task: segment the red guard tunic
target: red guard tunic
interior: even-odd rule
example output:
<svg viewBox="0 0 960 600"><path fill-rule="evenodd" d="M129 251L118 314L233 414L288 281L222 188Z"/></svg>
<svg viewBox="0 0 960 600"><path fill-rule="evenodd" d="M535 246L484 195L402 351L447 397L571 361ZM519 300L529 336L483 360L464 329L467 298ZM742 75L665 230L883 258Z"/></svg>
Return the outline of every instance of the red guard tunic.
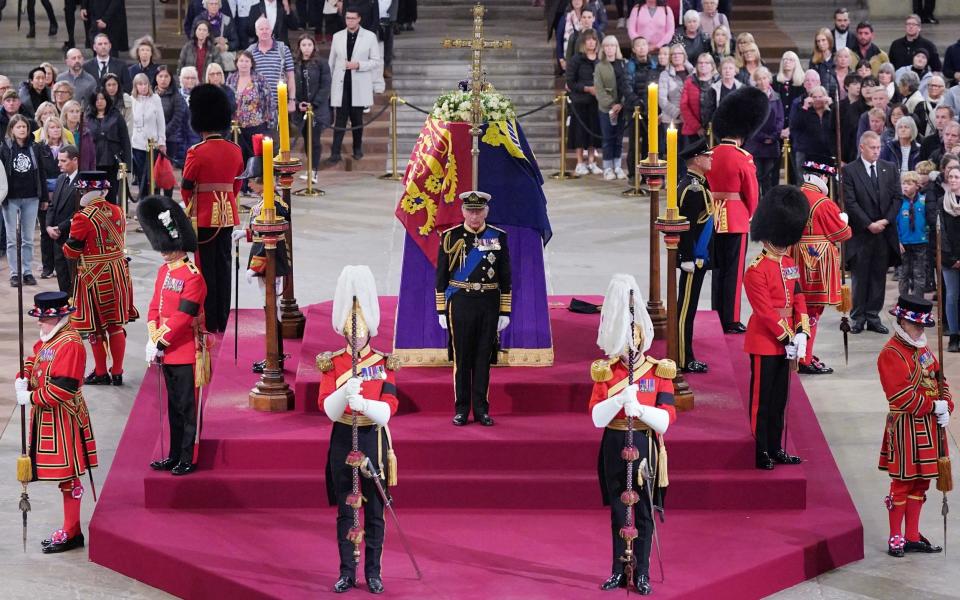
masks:
<svg viewBox="0 0 960 600"><path fill-rule="evenodd" d="M187 214L195 221L195 227L204 228L231 228L239 224L236 197L240 190L242 182L236 178L243 172L244 164L240 147L216 134L191 147L187 153L183 169L181 191Z"/></svg>
<svg viewBox="0 0 960 600"><path fill-rule="evenodd" d="M164 364L169 365L193 364L196 360L197 342L196 330L199 325L199 318L206 293L206 284L197 267L185 257L179 260L161 265L155 281L154 293L148 311L148 332L151 340L164 346Z"/></svg>
<svg viewBox="0 0 960 600"><path fill-rule="evenodd" d="M33 348L33 355L26 360L24 368L31 392L31 433L30 450L35 480L68 481L83 475L87 468L98 467L97 450L89 414L81 390L85 368L86 352L80 336L68 322L46 342L38 341Z"/></svg>
<svg viewBox="0 0 960 600"><path fill-rule="evenodd" d="M887 472L892 479L904 480L919 479L931 479L937 477L937 459L941 450L945 457L948 453L947 445L941 448L942 441L936 420L933 401L939 399L947 400L951 414L955 408L947 382L939 395L936 374L940 367L937 358L927 347L915 348L894 335L885 345L878 358L878 369L881 383L889 405L878 468Z"/></svg>
<svg viewBox="0 0 960 600"><path fill-rule="evenodd" d="M713 161L711 170L706 176L715 202L715 227L717 233L749 233L749 222L757 207L759 198L759 189L755 166L752 155L737 144L735 140L725 139L713 148Z"/></svg>
<svg viewBox="0 0 960 600"><path fill-rule="evenodd" d="M74 328L82 335L104 330L111 325L123 326L139 316L133 300L133 289L126 258L123 251L125 244L125 220L121 209L102 198L96 198L74 215L70 225L70 236L62 249L66 258L78 260L74 302L76 310L71 319Z"/></svg>
<svg viewBox="0 0 960 600"><path fill-rule="evenodd" d="M809 218L800 242L792 248L792 258L799 267L800 283L807 306L837 306L841 300L841 291L840 255L838 244L851 238L852 230L840 217L841 212L838 206L815 186L805 182L800 189L808 199L811 209Z"/></svg>
<svg viewBox="0 0 960 600"><path fill-rule="evenodd" d="M395 414L398 408L398 403L395 376L395 363L389 355L374 350L368 345L362 351L357 367L362 382L360 395L365 398L387 402L391 408L391 415ZM348 351L342 350L336 353L321 355L318 360L322 373L318 401L319 409L323 410L325 399L333 392L341 387L352 375L352 358ZM352 411L348 405L339 422L351 425ZM374 423L362 415L358 418L362 425L370 425Z"/></svg>
<svg viewBox="0 0 960 600"><path fill-rule="evenodd" d="M799 269L790 257L767 248L750 263L744 276L744 286L753 311L747 329L743 351L756 355L785 355L785 347L796 333L803 332L809 334L810 330L804 294L799 281Z"/></svg>

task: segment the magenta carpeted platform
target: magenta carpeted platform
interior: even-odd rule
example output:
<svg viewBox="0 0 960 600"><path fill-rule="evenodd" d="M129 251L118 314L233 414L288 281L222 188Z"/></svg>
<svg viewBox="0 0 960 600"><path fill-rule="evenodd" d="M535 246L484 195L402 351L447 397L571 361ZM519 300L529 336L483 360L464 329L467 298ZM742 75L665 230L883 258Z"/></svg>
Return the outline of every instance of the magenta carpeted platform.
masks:
<svg viewBox="0 0 960 600"><path fill-rule="evenodd" d="M406 368L398 373L402 412L390 423L401 466L396 505L425 575L419 582L389 524L383 574L389 596L408 598L580 598L603 594L596 588L610 570L609 513L600 505L595 458L600 435L586 413L598 315L579 315L560 309L550 311L557 363L551 368L503 368L494 370L491 402L496 428L449 426L453 399L450 369ZM221 343L208 396L200 470L182 479L151 472L145 465L159 453L156 373L150 371L141 387L90 526L90 560L185 598L305 598L328 594L338 572L333 508L325 506L323 471L330 423L315 407L319 376L312 357L343 342L330 329L329 302L310 307L304 343L288 343L287 378L297 391L296 411L262 415L246 408L246 393L255 380L248 365L261 357L262 311L241 311L239 362L234 367L232 325ZM664 583L654 561L655 594L663 598L759 598L863 556L861 524L799 381L793 383L790 411L790 447L808 460L804 465L765 473L754 470L745 399L749 371L740 336L723 336L713 313L699 313L698 354L711 363L711 373L690 378L697 397L696 410L682 415L668 434L671 484L661 533L667 576ZM381 338L389 340L396 298L382 298ZM374 346L388 351L390 343L374 340ZM569 296L550 299L566 305Z"/></svg>

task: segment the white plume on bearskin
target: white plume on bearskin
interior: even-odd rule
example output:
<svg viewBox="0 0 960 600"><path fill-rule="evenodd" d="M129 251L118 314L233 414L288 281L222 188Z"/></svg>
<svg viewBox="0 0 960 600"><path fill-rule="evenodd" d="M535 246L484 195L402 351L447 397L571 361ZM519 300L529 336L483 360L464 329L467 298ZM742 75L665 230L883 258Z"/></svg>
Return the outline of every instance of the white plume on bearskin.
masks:
<svg viewBox="0 0 960 600"><path fill-rule="evenodd" d="M635 278L627 274L615 274L611 279L605 295L601 312L601 321L597 341L598 346L611 358L621 357L630 347L644 354L650 347L654 337L654 328ZM630 297L630 290L633 290L634 321L642 335L642 347L636 349L634 337L631 332Z"/></svg>
<svg viewBox="0 0 960 600"><path fill-rule="evenodd" d="M369 330L370 337L376 336L380 321L380 311L377 291L373 273L367 265L347 265L343 269L338 279L333 301L332 314L332 326L338 333L343 334L350 324L353 298L356 297L363 320Z"/></svg>

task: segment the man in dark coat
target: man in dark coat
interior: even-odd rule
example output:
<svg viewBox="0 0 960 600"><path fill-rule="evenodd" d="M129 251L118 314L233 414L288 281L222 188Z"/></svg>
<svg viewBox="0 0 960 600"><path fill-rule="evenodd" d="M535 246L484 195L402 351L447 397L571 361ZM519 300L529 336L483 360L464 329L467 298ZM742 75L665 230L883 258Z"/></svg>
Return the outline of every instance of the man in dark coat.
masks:
<svg viewBox="0 0 960 600"><path fill-rule="evenodd" d="M102 82L102 78L108 74L116 75L124 92L130 93L132 89L132 80L130 76L128 65L117 57L115 47L109 34L99 33L94 36L92 47L94 51L94 56L83 63L83 70L93 76L99 86ZM84 103L88 99L82 99Z"/></svg>
<svg viewBox="0 0 960 600"><path fill-rule="evenodd" d="M272 28L274 40L278 40L286 44L288 39L288 30L287 19L292 11L287 0L260 0L258 3L251 6L248 18L246 19L247 27L247 37L255 43L257 39L256 28L256 22L260 17L268 15L267 4L276 4L276 17Z"/></svg>
<svg viewBox="0 0 960 600"><path fill-rule="evenodd" d="M853 320L852 333L861 333L864 328L886 335L888 330L880 321L879 312L883 307L887 269L900 263L898 236L895 223L899 206L900 190L897 166L890 162L879 160L880 138L875 132L867 131L860 137L860 159L843 166L843 191L853 237L848 243L848 253L853 279L853 292L851 316Z"/></svg>
<svg viewBox="0 0 960 600"><path fill-rule="evenodd" d="M72 297L76 266L76 261L67 259L63 253L63 246L69 237L71 220L78 206L75 196L74 181L79 169L79 152L76 146L66 145L59 150L58 162L61 173L57 180L46 215L45 227L48 234L54 241L54 268L56 272L59 289Z"/></svg>
<svg viewBox="0 0 960 600"><path fill-rule="evenodd" d="M129 45L127 25L127 17L124 0L86 0L81 11L81 17L84 22L87 35L86 46L93 49L94 38L99 33L105 33L112 43L111 56L118 56L120 52L129 50Z"/></svg>

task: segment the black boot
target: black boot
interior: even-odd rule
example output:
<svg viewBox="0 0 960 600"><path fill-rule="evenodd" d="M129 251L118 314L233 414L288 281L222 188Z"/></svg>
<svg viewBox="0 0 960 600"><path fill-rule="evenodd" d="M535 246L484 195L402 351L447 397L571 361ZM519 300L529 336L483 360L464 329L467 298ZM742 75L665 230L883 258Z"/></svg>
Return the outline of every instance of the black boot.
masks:
<svg viewBox="0 0 960 600"><path fill-rule="evenodd" d="M775 465L773 460L767 452L759 452L756 457L756 468L763 470L773 470Z"/></svg>
<svg viewBox="0 0 960 600"><path fill-rule="evenodd" d="M616 589L626 587L627 583L627 579L624 573L613 573L606 581L601 584L600 589L604 591L607 591Z"/></svg>
<svg viewBox="0 0 960 600"><path fill-rule="evenodd" d="M789 455L784 449L780 449L774 453L773 458L774 462L781 464L790 465L795 465L800 464L802 461L801 457Z"/></svg>
<svg viewBox="0 0 960 600"><path fill-rule="evenodd" d="M649 576L645 574L637 574L634 579L634 584L638 594L642 596L651 594L653 590L649 580Z"/></svg>
<svg viewBox="0 0 960 600"><path fill-rule="evenodd" d="M960 352L960 334L950 334L949 339L948 348L948 352L954 352L952 353Z"/></svg>
<svg viewBox="0 0 960 600"><path fill-rule="evenodd" d="M30 24L28 32L26 35L26 39L31 39L36 38L36 29L34 24Z"/></svg>

